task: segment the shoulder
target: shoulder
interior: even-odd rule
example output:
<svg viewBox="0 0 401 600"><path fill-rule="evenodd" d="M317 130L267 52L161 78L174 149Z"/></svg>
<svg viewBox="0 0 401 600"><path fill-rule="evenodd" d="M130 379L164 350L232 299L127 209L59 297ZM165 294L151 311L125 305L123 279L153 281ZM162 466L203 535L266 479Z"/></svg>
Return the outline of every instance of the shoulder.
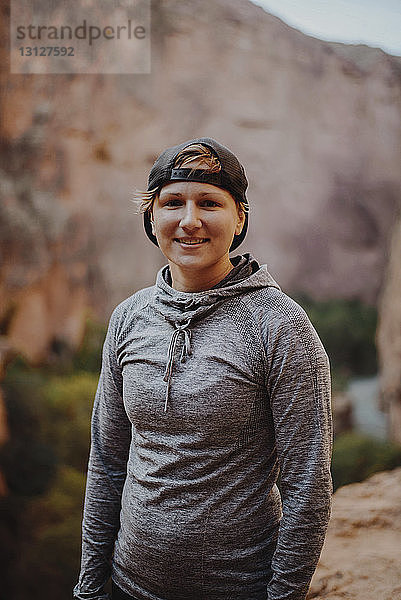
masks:
<svg viewBox="0 0 401 600"><path fill-rule="evenodd" d="M306 322L310 323L309 319L304 309L293 299L277 287L268 286L244 295L242 299L254 316L254 317L260 324L280 326L290 325L297 326L301 325Z"/></svg>
<svg viewBox="0 0 401 600"><path fill-rule="evenodd" d="M109 322L109 329L113 331L115 336L118 337L126 328L138 314L148 306L154 296L155 286L153 285L137 291L116 306L111 315Z"/></svg>
<svg viewBox="0 0 401 600"><path fill-rule="evenodd" d="M322 343L305 310L292 298L276 287L267 287L243 296L243 302L247 304L255 324L259 329L265 349L270 353L280 348L283 352L290 347L293 351L297 348L310 357L320 356L326 363L327 356Z"/></svg>

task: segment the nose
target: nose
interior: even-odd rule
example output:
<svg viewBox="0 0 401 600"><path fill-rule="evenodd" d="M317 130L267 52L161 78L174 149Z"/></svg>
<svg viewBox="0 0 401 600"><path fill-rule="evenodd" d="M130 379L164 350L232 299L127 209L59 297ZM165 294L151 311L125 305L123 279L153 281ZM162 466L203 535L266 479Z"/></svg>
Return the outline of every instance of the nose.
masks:
<svg viewBox="0 0 401 600"><path fill-rule="evenodd" d="M183 208L183 212L182 217L180 221L180 227L188 232L193 231L202 227L202 223L198 207L192 202L187 202Z"/></svg>

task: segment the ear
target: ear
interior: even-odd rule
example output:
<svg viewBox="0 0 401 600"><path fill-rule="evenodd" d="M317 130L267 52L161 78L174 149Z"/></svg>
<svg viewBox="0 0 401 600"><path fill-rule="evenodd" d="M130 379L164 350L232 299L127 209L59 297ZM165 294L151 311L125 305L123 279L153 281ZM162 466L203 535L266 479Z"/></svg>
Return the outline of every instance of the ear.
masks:
<svg viewBox="0 0 401 600"><path fill-rule="evenodd" d="M245 220L245 214L243 210L239 209L238 210L238 221L235 230L235 235L239 235L241 232L243 228Z"/></svg>
<svg viewBox="0 0 401 600"><path fill-rule="evenodd" d="M155 232L154 223L152 210L150 210L150 214L149 214L151 226L153 236L154 234L155 236Z"/></svg>
<svg viewBox="0 0 401 600"><path fill-rule="evenodd" d="M156 234L154 224L154 217L153 213L154 205L155 201L158 199L160 191L160 188L159 188L152 201L148 209L149 213L150 222L151 224L152 233L156 238Z"/></svg>

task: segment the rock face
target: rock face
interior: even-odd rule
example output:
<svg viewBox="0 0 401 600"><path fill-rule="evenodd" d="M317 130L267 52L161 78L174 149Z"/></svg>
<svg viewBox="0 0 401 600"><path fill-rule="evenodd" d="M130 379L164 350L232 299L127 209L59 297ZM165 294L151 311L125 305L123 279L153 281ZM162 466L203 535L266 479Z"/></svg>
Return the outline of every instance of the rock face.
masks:
<svg viewBox="0 0 401 600"><path fill-rule="evenodd" d="M401 250L401 214L394 228L390 250L390 257L383 290L380 301L379 321L377 338L378 352L380 364L380 378L381 396L383 408L389 412L389 420L390 426L389 437L394 441L401 444L401 268L400 264Z"/></svg>
<svg viewBox="0 0 401 600"><path fill-rule="evenodd" d="M66 345L74 347L79 342L85 310L88 304L105 317L114 305L136 289L154 283L155 271L166 261L144 235L140 216L135 215L129 199L134 188L144 189L150 165L164 147L202 134L215 137L232 148L245 165L250 180L249 197L252 209L249 234L240 251L250 251L262 262L266 262L286 292L305 292L317 298L332 296L376 301L385 266L387 242L401 189L401 103L401 61L365 46L352 49L322 42L295 31L247 0L157 0L152 3L152 75L42 75L29 76L8 74L7 4L2 0L1 105L3 120L1 128L0 271L0 334L35 363Z"/></svg>
<svg viewBox="0 0 401 600"><path fill-rule="evenodd" d="M400 547L401 525L401 467L392 471L375 474L364 482L345 486L337 491L333 498L332 516L320 561L312 582L308 599L327 600L401 600L401 558Z"/></svg>

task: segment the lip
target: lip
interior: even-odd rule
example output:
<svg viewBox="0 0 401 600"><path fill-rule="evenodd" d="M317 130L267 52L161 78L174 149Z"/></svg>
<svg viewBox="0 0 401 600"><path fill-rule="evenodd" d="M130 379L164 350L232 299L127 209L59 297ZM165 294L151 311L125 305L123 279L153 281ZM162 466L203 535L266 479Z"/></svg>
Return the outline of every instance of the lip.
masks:
<svg viewBox="0 0 401 600"><path fill-rule="evenodd" d="M204 240L197 243L185 243L184 239L185 240L189 240L192 238L174 238L174 241L178 243L181 247L190 248L198 248L206 244L209 240L209 238L199 238L200 239ZM198 239L198 238L194 238L194 239Z"/></svg>

